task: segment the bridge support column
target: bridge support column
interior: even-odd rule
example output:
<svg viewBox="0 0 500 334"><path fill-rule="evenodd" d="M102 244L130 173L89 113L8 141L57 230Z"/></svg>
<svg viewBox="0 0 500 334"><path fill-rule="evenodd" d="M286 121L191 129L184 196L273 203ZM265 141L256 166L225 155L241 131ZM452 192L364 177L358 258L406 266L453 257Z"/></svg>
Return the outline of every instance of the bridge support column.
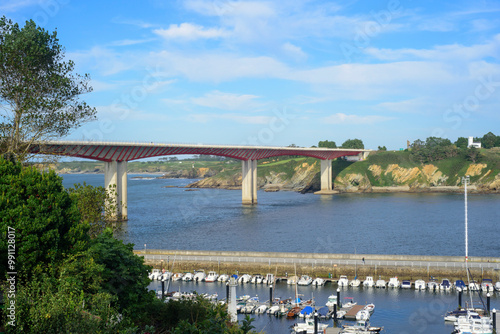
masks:
<svg viewBox="0 0 500 334"><path fill-rule="evenodd" d="M327 160L321 160L321 191L332 191L332 163L330 159L325 159Z"/></svg>
<svg viewBox="0 0 500 334"><path fill-rule="evenodd" d="M257 160L242 160L242 204L257 204Z"/></svg>
<svg viewBox="0 0 500 334"><path fill-rule="evenodd" d="M119 162L115 161L105 162L105 188L111 198L111 204L116 204L116 208L112 215L115 220L128 220L127 207L127 162L123 161Z"/></svg>

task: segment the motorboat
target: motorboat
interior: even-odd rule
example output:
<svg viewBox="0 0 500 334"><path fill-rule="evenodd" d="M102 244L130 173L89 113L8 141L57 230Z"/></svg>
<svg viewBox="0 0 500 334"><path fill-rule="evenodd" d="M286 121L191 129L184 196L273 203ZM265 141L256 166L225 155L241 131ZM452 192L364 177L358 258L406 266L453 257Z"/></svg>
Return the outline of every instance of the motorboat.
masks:
<svg viewBox="0 0 500 334"><path fill-rule="evenodd" d="M469 284L468 289L471 291L478 291L480 290L480 286L475 280L471 280Z"/></svg>
<svg viewBox="0 0 500 334"><path fill-rule="evenodd" d="M225 274L221 274L218 278L217 281L220 282L227 282L229 279L229 275Z"/></svg>
<svg viewBox="0 0 500 334"><path fill-rule="evenodd" d="M247 303L241 310L240 312L244 314L249 314L253 313L253 312L257 307L257 305L253 303Z"/></svg>
<svg viewBox="0 0 500 334"><path fill-rule="evenodd" d="M403 280L401 284L401 288L404 289L411 289L411 281L407 280Z"/></svg>
<svg viewBox="0 0 500 334"><path fill-rule="evenodd" d="M349 286L354 287L359 287L361 284L361 282L356 276L355 279L350 281Z"/></svg>
<svg viewBox="0 0 500 334"><path fill-rule="evenodd" d="M395 277L390 278L388 285L388 287L393 288L399 288L401 284L400 281L399 281L397 276Z"/></svg>
<svg viewBox="0 0 500 334"><path fill-rule="evenodd" d="M371 314L373 314L375 307L376 306L372 303L368 304L363 308L366 310Z"/></svg>
<svg viewBox="0 0 500 334"><path fill-rule="evenodd" d="M207 276L205 278L205 282L216 282L219 276L216 271L209 271Z"/></svg>
<svg viewBox="0 0 500 334"><path fill-rule="evenodd" d="M257 274L253 276L250 282L254 284L258 284L262 283L263 277L262 275L258 274Z"/></svg>
<svg viewBox="0 0 500 334"><path fill-rule="evenodd" d="M427 287L430 291L437 290L439 289L439 285L436 280L437 279L431 278L429 282L427 283Z"/></svg>
<svg viewBox="0 0 500 334"><path fill-rule="evenodd" d="M162 281L166 281L170 279L172 277L173 273L169 271L166 271L162 273L158 278L158 279Z"/></svg>
<svg viewBox="0 0 500 334"><path fill-rule="evenodd" d="M342 304L342 308L348 309L353 307L353 306L357 305L357 302L354 301L353 297L344 297L344 300L347 300L343 303Z"/></svg>
<svg viewBox="0 0 500 334"><path fill-rule="evenodd" d="M325 305L331 309L333 309L334 305L338 305L337 295L335 294L333 294L329 296L327 301Z"/></svg>
<svg viewBox="0 0 500 334"><path fill-rule="evenodd" d="M188 272L187 273L186 272L182 278L183 281L193 281L194 277L194 275L192 273Z"/></svg>
<svg viewBox="0 0 500 334"><path fill-rule="evenodd" d="M269 285L274 283L274 274L270 273L267 273L265 278L264 279L262 283L264 284L268 284Z"/></svg>
<svg viewBox="0 0 500 334"><path fill-rule="evenodd" d="M373 277L371 276L367 276L365 280L363 282L363 286L366 287L373 287L375 284L374 280L373 282Z"/></svg>
<svg viewBox="0 0 500 334"><path fill-rule="evenodd" d="M496 287L494 288L498 291L500 291L500 281L498 282L496 282L494 287Z"/></svg>
<svg viewBox="0 0 500 334"><path fill-rule="evenodd" d="M276 316L280 309L280 306L278 305L274 305L265 312L268 312L266 313L270 315L274 315Z"/></svg>
<svg viewBox="0 0 500 334"><path fill-rule="evenodd" d="M338 281L338 286L341 287L347 287L349 283L349 281L347 277L348 276L342 275L341 275Z"/></svg>
<svg viewBox="0 0 500 334"><path fill-rule="evenodd" d="M420 279L419 279L415 281L415 290L425 290L426 288L426 284L424 280Z"/></svg>
<svg viewBox="0 0 500 334"><path fill-rule="evenodd" d="M263 305L258 306L255 310L254 313L257 314L262 314L266 313L266 312L268 308L268 306L263 304Z"/></svg>
<svg viewBox="0 0 500 334"><path fill-rule="evenodd" d="M249 283L251 280L252 276L248 274L245 274L241 275L238 279L238 283Z"/></svg>
<svg viewBox="0 0 500 334"><path fill-rule="evenodd" d="M174 281L177 281L182 280L182 279L184 275L183 273L177 273L173 274L171 278L173 282Z"/></svg>
<svg viewBox="0 0 500 334"><path fill-rule="evenodd" d="M314 311L313 307L309 306L306 306L300 311L299 316L301 318L309 317L311 316L313 311Z"/></svg>
<svg viewBox="0 0 500 334"><path fill-rule="evenodd" d="M361 321L365 321L369 320L371 314L370 314L368 310L364 309L359 310L356 315L356 320Z"/></svg>
<svg viewBox="0 0 500 334"><path fill-rule="evenodd" d="M297 284L302 286L306 286L311 285L313 280L310 276L306 275L302 275L300 279L298 280Z"/></svg>
<svg viewBox="0 0 500 334"><path fill-rule="evenodd" d="M492 292L495 290L494 287L493 283L491 279L484 278L482 281L481 286L481 290L484 292Z"/></svg>
<svg viewBox="0 0 500 334"><path fill-rule="evenodd" d="M331 313L329 308L327 306L323 306L317 310L318 316L321 319L329 319L331 317Z"/></svg>
<svg viewBox="0 0 500 334"><path fill-rule="evenodd" d="M199 271L195 271L193 279L193 281L197 282L201 282L205 280L206 276L206 274L204 270L197 270Z"/></svg>
<svg viewBox="0 0 500 334"><path fill-rule="evenodd" d="M304 323L301 322L294 324L292 333L304 333L310 334L315 333L315 329L314 320L310 318L306 318ZM329 325L328 324L318 323L317 326L318 332L324 332Z"/></svg>
<svg viewBox="0 0 500 334"><path fill-rule="evenodd" d="M462 291L466 291L467 290L467 286L463 280L456 280L454 284L455 288L458 289L460 288Z"/></svg>
<svg viewBox="0 0 500 334"><path fill-rule="evenodd" d="M298 280L298 277L296 276L291 276L287 278L287 284L289 285L293 285L297 284Z"/></svg>
<svg viewBox="0 0 500 334"><path fill-rule="evenodd" d="M152 280L158 280L158 278L161 274L160 270L158 269L152 269L152 272L147 276Z"/></svg>
<svg viewBox="0 0 500 334"><path fill-rule="evenodd" d="M317 277L317 278L314 279L312 283L313 286L323 286L326 282L327 281L322 278Z"/></svg>
<svg viewBox="0 0 500 334"><path fill-rule="evenodd" d="M439 286L440 288L440 290L449 291L450 291L452 286L449 280L445 278L444 278Z"/></svg>
<svg viewBox="0 0 500 334"><path fill-rule="evenodd" d="M344 333L378 333L384 328L382 327L378 327L370 326L369 322L367 321L357 321L356 324L352 325L344 325L343 327Z"/></svg>
<svg viewBox="0 0 500 334"><path fill-rule="evenodd" d="M459 316L455 322L455 329L453 333L462 334L470 333L477 334L493 334L493 329L492 322L491 318L485 316L481 318L477 312L467 311L466 316Z"/></svg>
<svg viewBox="0 0 500 334"><path fill-rule="evenodd" d="M374 285L378 288L386 288L386 281L382 279L380 279L376 281L376 285Z"/></svg>

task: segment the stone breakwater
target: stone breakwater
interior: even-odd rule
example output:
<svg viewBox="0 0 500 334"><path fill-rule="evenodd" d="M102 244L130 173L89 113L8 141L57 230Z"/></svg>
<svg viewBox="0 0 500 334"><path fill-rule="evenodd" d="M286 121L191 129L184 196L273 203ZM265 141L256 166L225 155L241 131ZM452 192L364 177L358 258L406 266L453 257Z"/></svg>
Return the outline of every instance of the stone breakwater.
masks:
<svg viewBox="0 0 500 334"><path fill-rule="evenodd" d="M426 279L432 276L438 279L445 278L453 280L466 278L466 271L463 257L420 256L402 255L346 254L291 253L251 252L195 251L176 250L149 250L134 252L138 255L144 257L146 263L156 268L166 268L175 272L191 272L195 270L203 269L207 271L214 270L220 273L239 273L260 274L264 275L269 272L281 277L293 275L296 269L298 275L306 274L311 276L337 280L340 275L347 275L351 279L356 275L362 279L368 276L381 277L387 280L391 277L397 276L400 280L405 279ZM486 257L471 257L469 264L473 277L477 280L484 278L490 278L494 281L500 281L500 258Z"/></svg>

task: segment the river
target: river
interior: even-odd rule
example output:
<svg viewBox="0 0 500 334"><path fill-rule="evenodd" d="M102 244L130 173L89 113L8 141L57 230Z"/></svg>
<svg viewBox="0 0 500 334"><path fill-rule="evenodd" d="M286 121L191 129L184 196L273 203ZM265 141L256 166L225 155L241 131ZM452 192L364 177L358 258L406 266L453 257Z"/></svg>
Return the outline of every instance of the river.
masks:
<svg viewBox="0 0 500 334"><path fill-rule="evenodd" d="M417 193L349 194L321 196L291 192L258 192L258 206L242 206L240 190L201 189L187 192L183 187L194 180L178 179L137 179L129 174L128 185L128 221L124 223L117 237L135 245L135 249L177 249L293 252L428 255L462 256L464 252L464 194ZM377 306L371 324L384 326L387 333L450 333L453 327L444 325L442 314L456 307L455 293L448 294L399 290L378 291L360 289L345 291L360 302L373 302ZM469 256L500 257L500 196L492 194L469 194ZM271 333L289 333L289 327L294 322L260 316L255 323L256 328ZM104 176L97 174L63 174L63 182L66 187L82 182L96 186L104 185ZM184 291L210 292L215 289L221 296L225 296L224 287L217 285L184 283L181 287L174 284L173 289L180 288ZM323 304L336 287L326 286L322 288L305 288L304 295L314 292L318 304ZM264 287L249 286L237 294L261 295L263 301L268 294ZM277 290L284 297L292 296L285 285L278 285ZM493 307L500 308L500 298L496 294L492 300ZM500 280L500 275L493 280Z"/></svg>

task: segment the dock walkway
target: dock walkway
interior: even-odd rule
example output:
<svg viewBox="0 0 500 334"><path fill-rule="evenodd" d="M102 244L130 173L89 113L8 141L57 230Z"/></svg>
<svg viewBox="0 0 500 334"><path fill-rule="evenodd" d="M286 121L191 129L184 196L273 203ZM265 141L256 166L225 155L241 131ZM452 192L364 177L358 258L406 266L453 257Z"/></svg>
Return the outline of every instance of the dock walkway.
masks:
<svg viewBox="0 0 500 334"><path fill-rule="evenodd" d="M366 306L364 305L355 305L345 314L344 318L347 320L356 320L356 314Z"/></svg>

